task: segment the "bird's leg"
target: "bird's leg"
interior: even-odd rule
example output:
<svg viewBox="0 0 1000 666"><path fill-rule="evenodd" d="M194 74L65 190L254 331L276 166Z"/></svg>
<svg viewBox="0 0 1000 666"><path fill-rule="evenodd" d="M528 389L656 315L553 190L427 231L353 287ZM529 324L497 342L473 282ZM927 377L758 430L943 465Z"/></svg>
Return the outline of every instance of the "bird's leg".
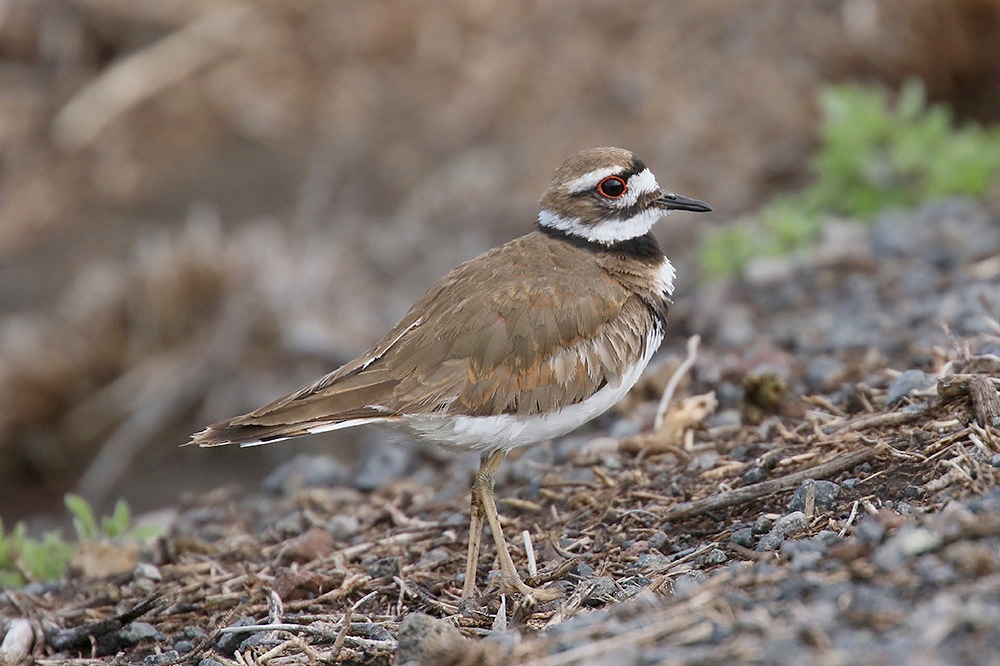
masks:
<svg viewBox="0 0 1000 666"><path fill-rule="evenodd" d="M475 593L478 562L482 533L484 514L482 498L482 489L484 481L483 468L487 463L487 455L481 456L481 465L472 488L471 499L469 543L465 579L461 599L470 599Z"/></svg>
<svg viewBox="0 0 1000 666"><path fill-rule="evenodd" d="M558 591L529 587L523 582L514 565L506 543L494 498L495 472L506 455L506 451L498 450L483 458L473 489L473 495L480 493L480 503L491 528L497 548L502 580L501 590L507 592L515 590L526 596L530 596L541 602L553 600L562 596Z"/></svg>

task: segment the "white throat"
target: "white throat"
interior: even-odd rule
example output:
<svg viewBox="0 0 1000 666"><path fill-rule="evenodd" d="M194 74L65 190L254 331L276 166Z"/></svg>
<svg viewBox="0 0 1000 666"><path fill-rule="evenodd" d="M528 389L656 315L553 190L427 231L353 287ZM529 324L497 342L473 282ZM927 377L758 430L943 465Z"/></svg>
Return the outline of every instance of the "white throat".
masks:
<svg viewBox="0 0 1000 666"><path fill-rule="evenodd" d="M578 218L560 216L543 208L539 213L538 221L541 226L561 231L594 242L609 245L645 235L659 219L670 211L654 208L649 208L630 218L614 218L594 224L585 224Z"/></svg>

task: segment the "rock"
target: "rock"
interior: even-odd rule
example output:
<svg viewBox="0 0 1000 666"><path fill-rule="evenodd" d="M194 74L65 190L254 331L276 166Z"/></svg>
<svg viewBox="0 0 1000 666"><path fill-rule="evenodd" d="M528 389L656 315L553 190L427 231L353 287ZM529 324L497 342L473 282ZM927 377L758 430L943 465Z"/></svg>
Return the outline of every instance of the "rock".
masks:
<svg viewBox="0 0 1000 666"><path fill-rule="evenodd" d="M331 456L304 454L300 454L275 469L262 483L262 487L269 492L289 494L304 488L325 487L333 487L348 484L353 474L348 468Z"/></svg>
<svg viewBox="0 0 1000 666"><path fill-rule="evenodd" d="M345 575L343 571L334 571L330 573L319 572L285 567L281 567L276 573L272 588L282 601L290 601L310 598L324 593L338 586L343 582Z"/></svg>
<svg viewBox="0 0 1000 666"><path fill-rule="evenodd" d="M274 643L275 641L271 631L259 631L249 635L243 634L246 637L240 642L238 650L245 653L248 649Z"/></svg>
<svg viewBox="0 0 1000 666"><path fill-rule="evenodd" d="M367 567L367 574L373 578L388 578L398 576L400 572L400 562L398 557L387 557L376 560Z"/></svg>
<svg viewBox="0 0 1000 666"><path fill-rule="evenodd" d="M142 660L141 664L144 666L158 666L161 664L165 664L176 661L181 657L177 650L170 650L162 653L148 655Z"/></svg>
<svg viewBox="0 0 1000 666"><path fill-rule="evenodd" d="M430 664L441 660L442 655L458 654L469 649L469 641L451 624L445 621L436 619L423 613L412 613L404 619L399 628L396 665L413 664ZM452 663L461 663L460 658Z"/></svg>
<svg viewBox="0 0 1000 666"><path fill-rule="evenodd" d="M928 225L922 223L914 215L897 210L890 210L877 216L870 227L870 245L875 254L882 257L915 257L921 255L930 244L932 232Z"/></svg>
<svg viewBox="0 0 1000 666"><path fill-rule="evenodd" d="M806 499L811 485L814 489L814 505L816 509L825 510L833 507L841 489L837 484L829 481L806 479L796 490L789 505L791 511L803 511L806 506Z"/></svg>
<svg viewBox="0 0 1000 666"><path fill-rule="evenodd" d="M637 558L634 564L635 567L641 570L653 570L665 567L670 563L670 559L663 555L655 553L644 553Z"/></svg>
<svg viewBox="0 0 1000 666"><path fill-rule="evenodd" d="M935 386L937 381L936 377L918 370L911 369L902 373L892 381L888 389L886 400L887 405L892 405L913 392L928 389Z"/></svg>
<svg viewBox="0 0 1000 666"><path fill-rule="evenodd" d="M279 555L278 560L280 564L289 564L295 562L304 563L319 559L333 552L334 546L334 538L327 530L314 526L304 533L286 542Z"/></svg>
<svg viewBox="0 0 1000 666"><path fill-rule="evenodd" d="M823 553L816 551L798 551L792 554L790 567L794 570L799 571L810 570L815 569L817 564L823 559Z"/></svg>
<svg viewBox="0 0 1000 666"><path fill-rule="evenodd" d="M405 476L412 462L411 447L394 442L381 441L376 444L364 448L359 473L353 478L353 484L356 489L367 492L383 486L398 478Z"/></svg>
<svg viewBox="0 0 1000 666"><path fill-rule="evenodd" d="M756 520L753 527L753 534L763 534L769 532L772 528L774 523L773 519L766 515L760 515Z"/></svg>
<svg viewBox="0 0 1000 666"><path fill-rule="evenodd" d="M883 571L889 571L901 567L907 559L936 549L942 545L943 541L942 536L923 528L904 526L877 549L873 555L872 560L876 567Z"/></svg>
<svg viewBox="0 0 1000 666"><path fill-rule="evenodd" d="M816 391L829 386L842 374L844 366L842 362L834 357L826 356L820 356L813 359L810 363L806 371L804 379L810 390Z"/></svg>
<svg viewBox="0 0 1000 666"><path fill-rule="evenodd" d="M678 577L674 581L674 595L679 598L688 598L698 590L705 579L705 575L700 572L691 572Z"/></svg>
<svg viewBox="0 0 1000 666"><path fill-rule="evenodd" d="M745 527L738 530L734 531L730 539L731 542L748 549L753 549L756 545L756 540L753 528L749 527Z"/></svg>
<svg viewBox="0 0 1000 666"><path fill-rule="evenodd" d="M124 644L129 645L135 645L145 640L166 640L166 635L158 631L151 623L135 621L118 631L119 637Z"/></svg>
<svg viewBox="0 0 1000 666"><path fill-rule="evenodd" d="M220 662L214 659L210 658L205 658L200 661L198 666L224 666Z"/></svg>
<svg viewBox="0 0 1000 666"><path fill-rule="evenodd" d="M183 639L176 642L173 647L174 651L182 655L190 653L194 648L194 643L189 640Z"/></svg>
<svg viewBox="0 0 1000 666"><path fill-rule="evenodd" d="M805 532L808 528L808 521L802 511L796 511L781 517L775 521L770 531L762 537L757 544L756 551L761 552L771 551L780 549L786 538Z"/></svg>
<svg viewBox="0 0 1000 666"><path fill-rule="evenodd" d="M368 627L367 633L369 639L383 641L389 641L393 640L391 633L382 624L372 622Z"/></svg>
<svg viewBox="0 0 1000 666"><path fill-rule="evenodd" d="M162 581L162 575L159 569L150 563L140 562L136 567L134 574L135 578L145 578L152 581Z"/></svg>
<svg viewBox="0 0 1000 666"><path fill-rule="evenodd" d="M784 541L784 536L779 533L773 532L769 532L760 538L755 549L758 552L776 551L781 547Z"/></svg>
<svg viewBox="0 0 1000 666"><path fill-rule="evenodd" d="M779 518L775 523L771 531L780 533L786 538L798 535L808 530L809 522L802 511L795 511Z"/></svg>
<svg viewBox="0 0 1000 666"><path fill-rule="evenodd" d="M582 604L590 606L596 606L604 604L614 600L616 594L620 588L611 576L602 576L583 583L591 586L589 590L582 598Z"/></svg>
<svg viewBox="0 0 1000 666"><path fill-rule="evenodd" d="M648 543L649 548L662 551L669 546L670 541L669 536L666 532L661 530L655 533L649 538Z"/></svg>
<svg viewBox="0 0 1000 666"><path fill-rule="evenodd" d="M325 525L326 530L331 533L335 540L343 541L356 535L360 528L360 523L357 517L349 515L336 515L329 518Z"/></svg>
<svg viewBox="0 0 1000 666"><path fill-rule="evenodd" d="M233 655L245 637L245 634L239 633L224 633L219 635L216 644L218 651L222 654L228 656ZM228 626L235 627L246 626L254 624L253 618L244 617L233 623Z"/></svg>
<svg viewBox="0 0 1000 666"><path fill-rule="evenodd" d="M708 554L705 559L705 565L714 566L725 563L728 559L728 557L725 552L718 548L713 548Z"/></svg>
<svg viewBox="0 0 1000 666"><path fill-rule="evenodd" d="M752 485L763 481L766 475L766 471L760 467L755 465L751 467L741 475L741 485Z"/></svg>

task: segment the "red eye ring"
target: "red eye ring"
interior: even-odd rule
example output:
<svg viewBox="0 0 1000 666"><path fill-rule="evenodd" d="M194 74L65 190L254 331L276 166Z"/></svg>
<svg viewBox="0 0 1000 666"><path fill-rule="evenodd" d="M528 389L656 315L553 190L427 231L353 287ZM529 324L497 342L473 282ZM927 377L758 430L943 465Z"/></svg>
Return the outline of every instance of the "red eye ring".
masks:
<svg viewBox="0 0 1000 666"><path fill-rule="evenodd" d="M601 181L597 187L599 193L606 198L617 199L621 197L627 192L628 188L625 181L621 177L615 176L608 176Z"/></svg>

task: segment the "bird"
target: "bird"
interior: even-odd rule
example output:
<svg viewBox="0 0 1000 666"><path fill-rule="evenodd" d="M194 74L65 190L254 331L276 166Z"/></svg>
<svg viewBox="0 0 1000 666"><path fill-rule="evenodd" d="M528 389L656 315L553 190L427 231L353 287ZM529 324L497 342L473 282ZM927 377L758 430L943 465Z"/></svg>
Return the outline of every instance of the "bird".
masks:
<svg viewBox="0 0 1000 666"><path fill-rule="evenodd" d="M675 269L650 231L656 222L671 211L711 212L709 204L662 189L648 167L630 151L610 146L581 150L558 166L540 201L536 229L457 266L429 288L391 330L362 355L312 383L251 412L215 423L191 436L191 443L206 447L233 444L251 446L366 424L388 424L450 448L480 453L480 465L472 485L468 551L461 600L474 597L484 519L489 524L496 546L501 592L529 595L538 602L559 598L559 591L530 587L521 579L507 547L494 497L495 473L509 451L563 435L610 409L635 384L662 341L674 289Z"/></svg>

